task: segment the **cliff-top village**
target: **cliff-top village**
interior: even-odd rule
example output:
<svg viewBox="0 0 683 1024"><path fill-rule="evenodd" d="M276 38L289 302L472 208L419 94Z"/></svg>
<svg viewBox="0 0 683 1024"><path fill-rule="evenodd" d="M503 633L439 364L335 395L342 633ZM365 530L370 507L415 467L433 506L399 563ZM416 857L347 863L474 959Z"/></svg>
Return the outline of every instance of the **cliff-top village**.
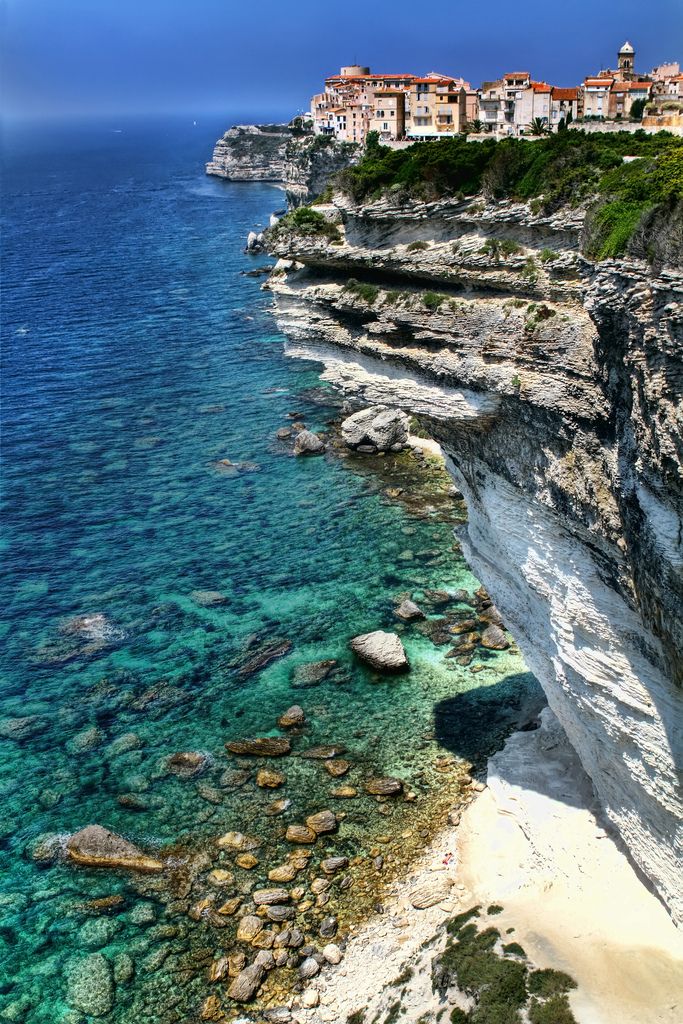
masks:
<svg viewBox="0 0 683 1024"><path fill-rule="evenodd" d="M451 136L462 132L494 134L499 137L541 134L566 127L572 123L600 130L621 129L635 122L644 129L683 132L683 77L679 62L663 63L646 74L636 72L635 48L628 41L618 50L616 69L604 69L585 78L580 86L564 88L533 80L530 71L512 71L493 81L484 81L477 90L461 77L432 72L422 76L411 74L373 74L368 66L349 65L325 80L325 90L312 97L308 124L315 134L332 136L341 141L363 143L370 132L377 132L382 143L396 144Z"/></svg>

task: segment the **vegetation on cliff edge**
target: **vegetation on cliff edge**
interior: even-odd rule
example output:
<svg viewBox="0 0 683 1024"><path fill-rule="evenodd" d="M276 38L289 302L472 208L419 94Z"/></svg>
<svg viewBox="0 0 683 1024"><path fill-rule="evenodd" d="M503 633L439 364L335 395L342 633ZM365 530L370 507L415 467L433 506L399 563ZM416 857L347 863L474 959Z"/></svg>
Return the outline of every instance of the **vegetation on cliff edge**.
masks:
<svg viewBox="0 0 683 1024"><path fill-rule="evenodd" d="M336 185L358 202L375 199L387 194L398 202L418 199L432 201L447 198L464 198L481 192L489 199L533 200L535 211L550 214L564 206L595 198L589 217L584 248L588 256L599 259L623 254L644 217L654 210L672 209L683 201L683 140L662 132L649 136L645 132L590 134L568 130L534 141L519 139L487 140L473 144L460 137L415 144L399 151L374 144L367 147L363 161L337 174ZM638 159L624 163L627 155Z"/></svg>

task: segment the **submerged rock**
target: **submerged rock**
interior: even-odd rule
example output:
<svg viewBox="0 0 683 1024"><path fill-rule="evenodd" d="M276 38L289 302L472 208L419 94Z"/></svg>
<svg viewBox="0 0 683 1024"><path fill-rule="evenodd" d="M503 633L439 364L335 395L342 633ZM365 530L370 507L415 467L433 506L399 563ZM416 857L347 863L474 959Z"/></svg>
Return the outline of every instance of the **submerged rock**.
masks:
<svg viewBox="0 0 683 1024"><path fill-rule="evenodd" d="M138 847L132 843L98 825L90 825L69 837L66 846L68 859L78 864L89 867L117 868L145 872L159 872L165 867L162 861L148 856Z"/></svg>
<svg viewBox="0 0 683 1024"><path fill-rule="evenodd" d="M405 621L411 621L426 618L425 613L411 599L404 599L394 611L394 614L399 618Z"/></svg>
<svg viewBox="0 0 683 1024"><path fill-rule="evenodd" d="M324 810L311 815L306 818L306 826L318 835L334 831L337 826L337 819L335 814L329 810Z"/></svg>
<svg viewBox="0 0 683 1024"><path fill-rule="evenodd" d="M392 777L383 777L381 778L374 778L370 780L365 784L365 788L368 793L372 795L391 796L399 795L403 790L403 783L399 779Z"/></svg>
<svg viewBox="0 0 683 1024"><path fill-rule="evenodd" d="M398 672L406 670L409 666L408 660L401 640L398 634L377 630L372 632L355 637L350 642L351 650L362 660L379 671L386 672Z"/></svg>
<svg viewBox="0 0 683 1024"><path fill-rule="evenodd" d="M286 777L283 773L270 769L259 769L256 776L256 782L259 787L264 788L278 788L286 782Z"/></svg>
<svg viewBox="0 0 683 1024"><path fill-rule="evenodd" d="M200 752L192 751L181 751L173 754L169 756L166 762L166 767L169 772L180 777L188 778L198 774L207 766L209 759L207 755Z"/></svg>
<svg viewBox="0 0 683 1024"><path fill-rule="evenodd" d="M351 767L350 762L340 758L338 759L329 759L324 761L323 767L332 777L336 778L341 777L348 773Z"/></svg>
<svg viewBox="0 0 683 1024"><path fill-rule="evenodd" d="M324 760L331 759L346 752L346 747L342 744L318 745L311 747L306 750L301 752L300 756L305 759Z"/></svg>
<svg viewBox="0 0 683 1024"><path fill-rule="evenodd" d="M328 659L315 662L307 663L297 666L294 670L292 677L292 686L295 688L306 688L318 685L329 676L333 669L337 667L338 663L335 659Z"/></svg>
<svg viewBox="0 0 683 1024"><path fill-rule="evenodd" d="M288 842L300 844L310 844L315 843L317 836L315 831L309 827L301 825L289 825L286 831L285 838Z"/></svg>
<svg viewBox="0 0 683 1024"><path fill-rule="evenodd" d="M91 1016L100 1017L110 1012L114 1003L114 981L111 965L102 953L94 953L82 958L69 961L65 967L66 987L66 1000L69 1006Z"/></svg>

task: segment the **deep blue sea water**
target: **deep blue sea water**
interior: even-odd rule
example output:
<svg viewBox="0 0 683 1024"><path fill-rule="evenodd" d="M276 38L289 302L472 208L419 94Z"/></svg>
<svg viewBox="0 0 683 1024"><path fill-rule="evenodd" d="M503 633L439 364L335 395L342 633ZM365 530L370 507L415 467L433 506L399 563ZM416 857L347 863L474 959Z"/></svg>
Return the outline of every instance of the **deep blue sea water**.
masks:
<svg viewBox="0 0 683 1024"><path fill-rule="evenodd" d="M458 666L416 629L403 631L413 670L399 679L379 680L351 660L346 643L357 632L396 625L393 596L425 587L478 587L453 544L451 523L388 500L376 478L334 458L298 460L274 436L295 410L316 430L336 414L335 397L321 398L315 365L286 360L260 279L240 275L260 263L241 252L248 230L264 225L283 194L267 184L230 184L205 177L202 167L225 123L145 122L16 128L6 134L3 177L2 436L3 545L2 604L3 671L0 681L0 995L3 1019L41 1024L54 1021L193 1021L207 992L206 964L228 946L232 933L187 915L188 905L208 889L199 868L176 892L34 856L36 847L96 821L148 847L202 848L229 829L240 828L263 838L262 864L248 877L237 870L237 892L260 880L282 852L281 828L330 803L333 781L313 762L287 758L288 785L276 794L229 780L225 740L275 731L276 716L295 700L304 705L310 722L298 743L345 742L355 767L345 781L358 785L370 772L397 773L427 800L434 758L445 753L473 757L498 744L518 706L536 687L515 650L483 659L480 674ZM364 857L376 832L405 828L410 804L381 817L374 800L344 801L347 815L333 846ZM339 671L313 689L292 686L295 666L320 659L339 659ZM208 759L204 774L187 780L167 772L167 757L176 751L202 751ZM290 640L291 653L252 675L239 669L265 642ZM283 794L293 802L283 819L264 816L266 803ZM123 897L108 915L99 916L87 901L114 895ZM459 733L451 702L466 696ZM224 459L248 464L237 470L220 466ZM437 717L447 707L448 733Z"/></svg>

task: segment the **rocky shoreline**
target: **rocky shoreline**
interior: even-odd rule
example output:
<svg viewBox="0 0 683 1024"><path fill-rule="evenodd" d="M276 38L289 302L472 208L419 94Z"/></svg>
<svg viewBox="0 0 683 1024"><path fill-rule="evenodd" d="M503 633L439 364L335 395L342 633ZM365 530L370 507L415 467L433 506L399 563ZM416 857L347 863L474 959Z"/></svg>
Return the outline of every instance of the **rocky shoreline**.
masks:
<svg viewBox="0 0 683 1024"><path fill-rule="evenodd" d="M174 944L187 938L187 924L202 928L206 945L191 944L180 958L183 971L201 980L200 1017L204 1020L287 1021L319 1004L316 980L343 970L353 934L383 906L389 887L404 877L447 821L456 821L481 786L471 762L443 751L429 755L436 736L431 732L417 741L413 770L391 774L330 735L311 743L311 730L325 713L313 688L344 673L336 660L298 664L291 685L301 691L300 702L282 709L262 735L234 735L225 742L226 767L216 779L216 757L199 750L177 750L166 758L161 772L195 788L210 806L222 803L226 791L251 793L251 815L218 836L159 848L93 823L68 836L44 835L31 847L31 857L42 866L61 865L127 880L124 890L136 894L135 920L146 921L163 941L157 952L140 961L133 949L112 959L92 950L66 967L67 1001L74 1011L100 1016L112 1009L117 989L147 970L179 970ZM273 441L283 455L304 460L321 453L366 476L386 501L404 503L413 515L451 523L463 521L462 501L445 470L437 446L410 433L418 425L391 409L345 407L341 418L328 422L326 431L310 431L297 411ZM394 595L394 630L376 630L348 639L351 652L382 682L410 669L402 639L418 634L460 670L491 672L497 653L513 646L498 628L502 643L488 643L497 614L485 592L414 589ZM233 666L240 677L248 678L291 651L290 641L271 636L251 644ZM90 900L86 932L99 942L127 902L124 894ZM225 595L208 590L193 592L192 601L204 608L220 607ZM432 905L436 893L429 885L414 895L414 907ZM443 552L406 552L401 557L430 563ZM130 807L144 809L149 796L130 793ZM300 800L303 778L316 778L315 789ZM512 708L517 724L527 719L528 708ZM315 439L320 447L300 444L302 435ZM216 466L219 472L238 472L232 464ZM415 531L406 526L406 544ZM165 909L156 925L158 904Z"/></svg>

